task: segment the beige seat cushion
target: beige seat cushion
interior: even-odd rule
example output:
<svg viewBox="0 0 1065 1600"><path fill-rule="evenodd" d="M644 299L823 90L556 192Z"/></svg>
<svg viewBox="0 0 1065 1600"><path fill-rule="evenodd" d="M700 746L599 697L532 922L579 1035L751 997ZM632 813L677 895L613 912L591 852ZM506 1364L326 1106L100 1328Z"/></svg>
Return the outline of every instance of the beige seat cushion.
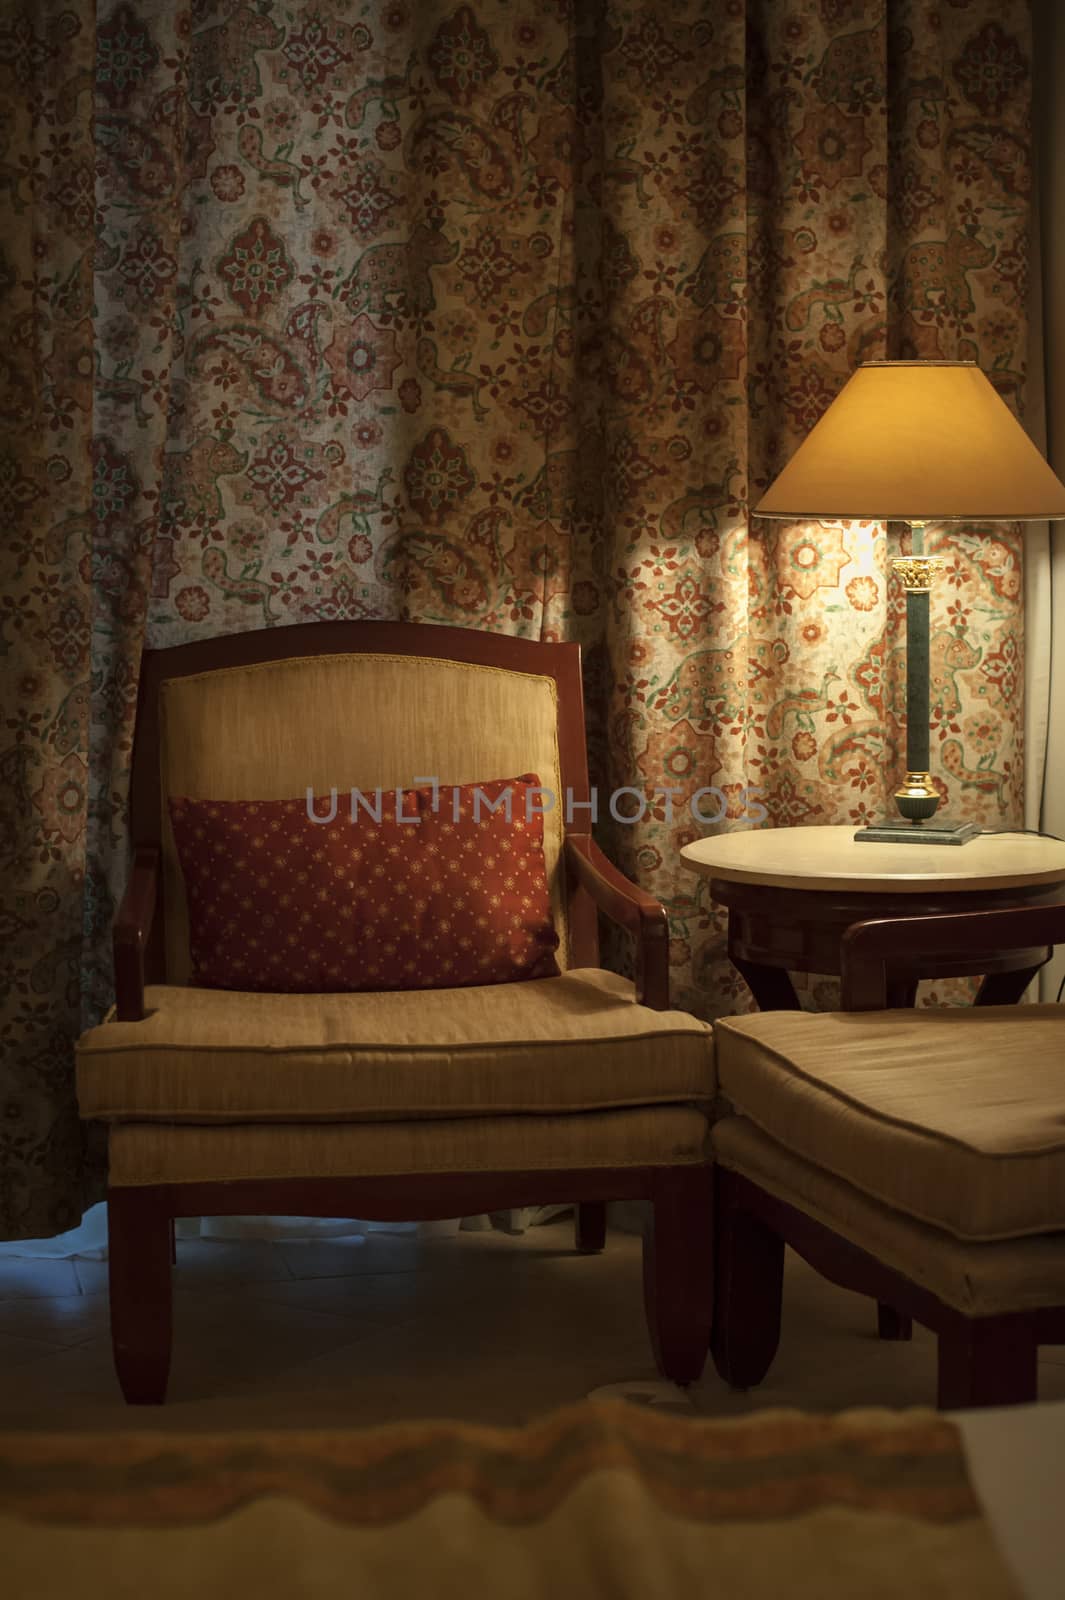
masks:
<svg viewBox="0 0 1065 1600"><path fill-rule="evenodd" d="M1010 1239L1065 1228L1065 1008L1048 1005L845 1014L767 1013L720 1022L715 1029L717 1072L722 1095L764 1133L802 1158L892 1208L967 1240Z"/></svg>
<svg viewBox="0 0 1065 1600"><path fill-rule="evenodd" d="M712 1034L709 1026L681 1012L656 1012L636 1003L631 982L605 971L586 969L527 983L431 991L308 995L259 994L169 986L148 987L143 1022L108 1021L84 1034L78 1044L77 1089L82 1117L177 1122L336 1121L542 1114L708 1101L714 1094Z"/></svg>
<svg viewBox="0 0 1065 1600"><path fill-rule="evenodd" d="M223 1182L288 1179L529 1172L701 1165L709 1160L709 1123L703 1111L686 1104L563 1115L492 1116L376 1122L217 1124L206 1126L121 1121L110 1125L108 1182L112 1188L167 1183ZM542 1188L533 1197L540 1202L550 1191Z"/></svg>

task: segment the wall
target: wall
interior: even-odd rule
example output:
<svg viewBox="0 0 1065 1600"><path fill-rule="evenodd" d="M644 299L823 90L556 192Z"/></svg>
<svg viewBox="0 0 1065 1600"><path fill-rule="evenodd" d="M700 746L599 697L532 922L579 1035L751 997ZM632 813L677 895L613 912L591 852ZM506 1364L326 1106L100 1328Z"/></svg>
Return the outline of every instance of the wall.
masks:
<svg viewBox="0 0 1065 1600"><path fill-rule="evenodd" d="M1047 456L1059 476L1065 478L1065 97L1060 90L1065 81L1065 11L1060 0L1034 0L1035 52L1035 130L1041 225L1041 282L1043 301L1043 377L1045 388ZM1065 837L1065 522L1052 525L1051 550L1051 591L1049 736L1039 825L1046 831ZM1065 949L1060 949L1051 969L1043 978L1042 998L1053 999L1065 974Z"/></svg>
<svg viewBox="0 0 1065 1600"><path fill-rule="evenodd" d="M1065 99L1059 88L1065 81L1065 10L1058 0L1035 0L1035 135L1041 228L1041 285L1043 289L1043 376L1046 389L1046 455L1060 478L1065 476ZM1051 701L1040 827L1065 839L1065 523L1053 523L1051 543ZM1061 949L1043 979L1043 998L1052 1001L1065 975L1065 949Z"/></svg>

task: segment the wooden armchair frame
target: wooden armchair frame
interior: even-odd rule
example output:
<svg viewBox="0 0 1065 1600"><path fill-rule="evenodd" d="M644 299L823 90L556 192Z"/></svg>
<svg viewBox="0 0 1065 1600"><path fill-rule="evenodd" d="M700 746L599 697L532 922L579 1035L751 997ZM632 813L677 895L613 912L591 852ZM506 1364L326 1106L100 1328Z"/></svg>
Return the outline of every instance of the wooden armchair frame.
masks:
<svg viewBox="0 0 1065 1600"><path fill-rule="evenodd" d="M754 1387L766 1375L777 1351L780 1335L784 1246L789 1245L829 1281L876 1299L881 1338L908 1339L915 1318L938 1337L938 1406L947 1409L1026 1402L1036 1399L1038 1345L1065 1342L1065 1305L984 1317L969 1317L799 1209L770 1194L744 1175L718 1167L715 1174L717 1304L712 1349L717 1372L737 1388ZM1050 957L1054 945L1065 943L1065 904L869 921L852 925L843 936L841 968L844 1011L886 1010L894 963L920 955L973 957L1010 950L1032 949L1036 966Z"/></svg>
<svg viewBox="0 0 1065 1600"><path fill-rule="evenodd" d="M157 1185L109 1190L111 1316L116 1368L128 1402L162 1402L169 1370L173 1225L176 1216L255 1213L358 1216L376 1220L433 1219L537 1203L576 1202L576 1248L587 1253L603 1248L607 1200L641 1200L652 1208L644 1248L644 1284L649 1330L659 1368L677 1383L692 1382L703 1367L709 1344L712 1288L712 1177L708 1163L688 1166L301 1179ZM580 648L443 626L379 622L332 622L260 630L148 652L142 658L131 783L132 872L113 925L117 1020L136 1022L144 1017L144 985L166 981L164 884L161 871L160 688L165 679L303 656L361 653L415 655L553 677L557 687L559 756L562 780L575 801L562 845L572 965L598 966L598 912L633 934L636 943L637 999L658 1011L669 1007L668 922L663 905L624 878L591 837ZM697 1258L705 1262L705 1273L689 1270Z"/></svg>

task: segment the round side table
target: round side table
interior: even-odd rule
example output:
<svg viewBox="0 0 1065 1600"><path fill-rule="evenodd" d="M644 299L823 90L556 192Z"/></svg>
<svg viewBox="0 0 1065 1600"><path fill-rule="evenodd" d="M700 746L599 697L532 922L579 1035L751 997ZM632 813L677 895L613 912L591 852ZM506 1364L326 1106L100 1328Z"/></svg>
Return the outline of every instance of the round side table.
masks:
<svg viewBox="0 0 1065 1600"><path fill-rule="evenodd" d="M728 908L728 953L762 1010L800 1009L789 971L839 975L841 935L849 925L860 920L991 909L1056 902L1065 898L1065 842L1014 832L982 835L961 846L855 842L853 825L748 830L696 841L681 851L686 866L710 879L711 898ZM1010 952L989 962L987 955L975 959L963 949L934 960L912 958L900 947L890 992L892 1006L912 1005L921 978L982 975L975 1004L1013 1003L1021 996L1050 953L1043 949Z"/></svg>

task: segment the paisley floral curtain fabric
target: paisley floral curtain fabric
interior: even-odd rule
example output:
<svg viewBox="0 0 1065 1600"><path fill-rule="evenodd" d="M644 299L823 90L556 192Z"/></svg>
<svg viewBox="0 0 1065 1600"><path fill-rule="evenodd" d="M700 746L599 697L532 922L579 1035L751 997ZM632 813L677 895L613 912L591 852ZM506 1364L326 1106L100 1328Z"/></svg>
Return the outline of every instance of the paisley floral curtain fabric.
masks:
<svg viewBox="0 0 1065 1600"><path fill-rule="evenodd" d="M751 523L747 510L861 360L873 356L973 357L1023 412L1029 169L1029 15L1024 0L826 0L794 7L763 0L475 0L193 0L36 0L0 16L0 171L11 218L0 237L4 698L0 809L6 948L0 1132L0 1228L18 1237L66 1228L100 1192L99 1162L83 1163L71 1073L71 1039L108 1002L108 924L125 868L124 804L140 649L246 628L330 618L412 618L584 643L594 768L603 793L626 784L636 821L601 820L607 849L670 908L675 1002L710 1017L748 1004L702 889L677 867L678 847L703 831L690 802L736 826L752 798L776 825L864 821L885 807L900 737L904 600L887 574L892 529ZM991 825L1020 818L1022 637L1017 529L931 530L947 566L933 603L934 762L955 811Z"/></svg>
<svg viewBox="0 0 1065 1600"><path fill-rule="evenodd" d="M79 16L60 0L47 0L31 9L0 11L0 598L0 1157L0 1236L17 1238L57 1232L81 1217L84 1152L74 1099L72 1046L78 1027L89 794L90 643L95 602L92 506L94 148L92 114L94 43L90 6ZM115 689L101 683L100 705Z"/></svg>

